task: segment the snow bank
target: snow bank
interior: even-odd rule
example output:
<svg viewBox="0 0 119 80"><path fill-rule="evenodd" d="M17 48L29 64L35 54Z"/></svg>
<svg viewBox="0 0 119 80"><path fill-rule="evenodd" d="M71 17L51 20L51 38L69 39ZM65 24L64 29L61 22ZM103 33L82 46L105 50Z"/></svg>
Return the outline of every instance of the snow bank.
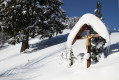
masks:
<svg viewBox="0 0 119 80"><path fill-rule="evenodd" d="M84 59L88 60L90 58L90 54L88 53L86 53L84 57Z"/></svg>
<svg viewBox="0 0 119 80"><path fill-rule="evenodd" d="M80 56L85 58L86 56L85 54L84 53L89 54L87 53L86 53L86 49L84 43L87 41L84 39L82 39L78 41L74 44L72 49L74 53L74 56L78 58L75 59L75 63L70 67L67 67L67 62L61 62L63 61L62 56L61 56L65 49L65 42L60 44L54 45L41 50L36 51L28 54L20 54L19 52L21 44L18 44L14 46L10 46L10 45L4 49L1 49L0 52L0 75L0 80L119 80L119 40L119 36L118 38L119 33L112 33L110 37L111 39L111 44L110 49L111 53L107 55L109 56L103 60L101 60L96 64L92 63L92 64L90 68L86 68L86 60L84 59L83 58L81 62L80 60ZM36 39L32 39L30 40L30 44L34 44L39 43L39 38L37 37ZM2 75L3 71L5 71L4 75L3 73ZM56 38L60 39L57 37L54 39L57 40ZM24 63L28 62L27 63L27 64ZM66 29L65 31L67 31Z"/></svg>
<svg viewBox="0 0 119 80"><path fill-rule="evenodd" d="M103 22L97 17L94 15L90 13L86 13L88 14L84 14L73 28L70 33L67 40L67 46L70 50L71 49L72 43L76 35L81 28L84 24L91 25L94 30L101 36L105 39L106 39L106 42L110 42L109 34L107 29Z"/></svg>

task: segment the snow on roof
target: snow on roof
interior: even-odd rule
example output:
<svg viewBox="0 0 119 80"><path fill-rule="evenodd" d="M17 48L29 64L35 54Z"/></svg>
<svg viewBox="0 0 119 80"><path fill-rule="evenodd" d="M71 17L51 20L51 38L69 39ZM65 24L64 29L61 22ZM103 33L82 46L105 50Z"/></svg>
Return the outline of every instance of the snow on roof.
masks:
<svg viewBox="0 0 119 80"><path fill-rule="evenodd" d="M110 42L110 39L108 31L106 27L102 21L97 17L94 15L90 13L87 13L83 15L76 24L71 31L68 37L67 42L67 46L70 50L71 49L72 43L75 37L81 28L84 24L90 25L98 34L106 40L106 42Z"/></svg>

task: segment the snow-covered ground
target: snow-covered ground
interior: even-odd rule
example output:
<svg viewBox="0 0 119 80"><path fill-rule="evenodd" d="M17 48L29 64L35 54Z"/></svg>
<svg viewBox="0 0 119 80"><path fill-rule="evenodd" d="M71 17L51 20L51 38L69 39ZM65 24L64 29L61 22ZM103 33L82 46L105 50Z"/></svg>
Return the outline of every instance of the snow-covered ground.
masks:
<svg viewBox="0 0 119 80"><path fill-rule="evenodd" d="M89 68L86 68L86 63L85 65L86 60L85 59L81 61L79 55L81 55L85 54L86 50L85 49L85 39L79 40L77 40L75 44L73 46L73 51L76 58L75 61L74 65L71 67L69 67L67 63L69 62L64 59L67 52L66 49L66 42L68 34L66 34L70 31L66 30L65 30L63 34L57 36L51 39L39 40L39 36L34 39L30 39L30 49L23 53L20 53L21 44L18 44L14 46L6 44L4 47L0 47L0 80L119 80L119 37L119 33L117 32L111 34L111 41L110 52L107 57L107 58L100 60L101 61L95 64L93 62ZM63 54L64 56L62 59Z"/></svg>

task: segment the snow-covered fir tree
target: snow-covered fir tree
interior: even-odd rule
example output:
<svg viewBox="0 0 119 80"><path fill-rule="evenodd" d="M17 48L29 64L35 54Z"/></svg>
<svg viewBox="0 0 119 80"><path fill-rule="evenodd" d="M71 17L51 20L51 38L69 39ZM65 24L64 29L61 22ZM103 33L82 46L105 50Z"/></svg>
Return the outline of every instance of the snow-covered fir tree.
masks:
<svg viewBox="0 0 119 80"><path fill-rule="evenodd" d="M35 30L36 32L35 28L36 30L35 25L37 20L35 16L38 16L35 14L37 14L34 7L35 7L35 1L33 0L3 0L5 1L1 3L2 7L1 5L1 10L0 10L2 14L2 16L1 20L4 32L6 32L10 38L9 42L10 44L14 44L15 46L15 44L20 42L22 41L21 53L23 50L24 52L24 50L29 48L29 44L28 41L30 36L34 36L32 35L34 32Z"/></svg>
<svg viewBox="0 0 119 80"><path fill-rule="evenodd" d="M62 30L66 27L65 22L65 17L66 19L65 12L60 6L64 3L59 0L40 0L40 4L39 7L43 9L39 9L39 12L43 15L39 16L42 18L40 18L40 22L37 24L42 27L40 27L41 31L40 29L40 33L42 36L42 38L47 37L51 38L55 33L57 36L58 33L62 33Z"/></svg>
<svg viewBox="0 0 119 80"><path fill-rule="evenodd" d="M9 43L14 44L21 42L22 42L21 52L22 52L29 48L29 42L28 44L29 38L30 37L35 37L36 35L40 35L43 37L41 38L47 37L51 38L55 33L61 33L61 29L62 31L65 27L65 24L63 22L65 19L65 13L61 8L60 6L63 4L61 1L57 0L1 0L0 3L0 22L2 22L2 27L5 33L6 32L10 38Z"/></svg>
<svg viewBox="0 0 119 80"><path fill-rule="evenodd" d="M92 56L91 57L93 61L97 62L99 57L102 57L99 55L103 54L105 49L104 48L105 43L106 43L105 39L101 38L103 37L99 37L97 38L92 38L91 41L91 52ZM101 2L97 2L97 6L95 7L97 7L94 11L95 15L101 20L105 19L102 17L101 10L102 7ZM97 34L92 28L91 33L92 34Z"/></svg>
<svg viewBox="0 0 119 80"><path fill-rule="evenodd" d="M102 16L101 10L102 6L101 2L97 2L96 9L94 11L95 15L100 19L103 20L104 18Z"/></svg>
<svg viewBox="0 0 119 80"><path fill-rule="evenodd" d="M78 22L79 18L80 17L68 17L70 18L66 17L68 18L65 20L66 25L67 23L67 28L70 29L72 29L77 22Z"/></svg>

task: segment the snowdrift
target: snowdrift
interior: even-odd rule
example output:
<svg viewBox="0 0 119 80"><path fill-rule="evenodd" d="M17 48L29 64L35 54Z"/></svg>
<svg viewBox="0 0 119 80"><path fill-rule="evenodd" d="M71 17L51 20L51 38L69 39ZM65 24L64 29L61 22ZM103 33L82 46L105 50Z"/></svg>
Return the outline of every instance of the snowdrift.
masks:
<svg viewBox="0 0 119 80"><path fill-rule="evenodd" d="M82 26L86 24L91 26L99 35L105 39L107 43L110 42L109 32L108 31L106 27L102 21L97 17L94 15L90 13L87 13L83 15L76 24L71 31L68 37L67 42L67 46L70 50L72 46L72 43L75 37L79 31L82 27Z"/></svg>

